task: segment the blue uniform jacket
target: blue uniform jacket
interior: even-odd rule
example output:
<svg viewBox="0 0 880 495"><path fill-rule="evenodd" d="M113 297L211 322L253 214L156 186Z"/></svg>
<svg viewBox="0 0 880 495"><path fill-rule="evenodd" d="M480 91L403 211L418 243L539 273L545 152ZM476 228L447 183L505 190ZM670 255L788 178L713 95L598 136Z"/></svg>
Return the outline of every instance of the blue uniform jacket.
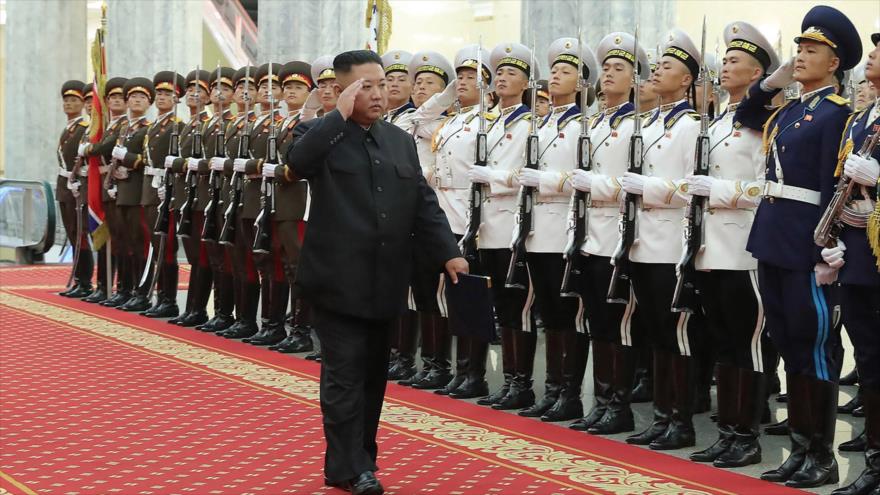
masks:
<svg viewBox="0 0 880 495"><path fill-rule="evenodd" d="M756 82L736 111L736 119L748 127L763 132L768 146L766 180L778 182L776 167L778 161L782 169L784 184L821 192L820 206L798 201L779 198L765 198L758 207L746 249L761 262L792 270L812 270L814 265L821 260L820 249L813 241L813 232L835 189L836 181L834 174L837 164L841 136L850 112L845 100L835 95L832 88L826 88L809 97L806 101L796 100L790 101L777 111L769 107L772 98L779 91L765 92Z"/></svg>
<svg viewBox="0 0 880 495"><path fill-rule="evenodd" d="M845 263L841 270L838 280L842 283L848 284L880 287L880 273L877 269L876 260L869 245L865 229L844 225L840 238L847 248L844 257ZM880 117L869 124L868 119L872 106L857 114L850 123L844 134L844 142L851 138L853 142L852 152L860 150L865 140L874 133L880 131ZM873 151L873 156L880 161L880 146ZM867 188L871 198L876 198L876 188ZM862 199L858 185L853 190L857 199Z"/></svg>

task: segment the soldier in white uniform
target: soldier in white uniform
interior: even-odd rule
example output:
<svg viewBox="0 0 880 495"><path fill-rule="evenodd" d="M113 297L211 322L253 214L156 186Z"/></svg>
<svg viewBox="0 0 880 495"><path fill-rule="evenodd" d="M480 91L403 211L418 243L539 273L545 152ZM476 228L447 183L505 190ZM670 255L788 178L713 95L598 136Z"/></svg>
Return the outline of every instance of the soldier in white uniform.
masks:
<svg viewBox="0 0 880 495"><path fill-rule="evenodd" d="M409 70L409 66L413 54L402 50L393 50L385 53L382 57L383 64L386 76L386 85L388 92L388 109L384 118L388 122L401 126L399 122L403 117L413 112L415 108L411 100L413 88L413 80Z"/></svg>
<svg viewBox="0 0 880 495"><path fill-rule="evenodd" d="M579 297L563 297L560 292L566 263L562 255L568 241L567 226L572 191L569 179L577 166L578 141L582 114L577 98L578 71L583 57L583 77L589 85L596 81L598 70L595 56L588 46L579 47L578 39L568 37L555 40L549 47L548 58L551 73L548 88L552 101L552 111L539 123L538 170L524 168L519 175L520 185L537 188L532 217L533 231L526 240L527 259L537 308L543 318L546 340L546 372L544 397L533 406L519 412L521 416L540 417L542 421L566 421L581 417L584 413L580 395L589 346L583 315L583 304Z"/></svg>
<svg viewBox="0 0 880 495"><path fill-rule="evenodd" d="M421 253L416 253L411 292L410 308L417 310L419 325L422 332L422 370L410 380L403 383L418 389L441 389L453 380L450 367L451 339L447 320L440 310L437 297L440 290L441 273L425 267L427 262L420 257ZM396 124L413 135L422 170L428 184L433 186L433 174L435 159L431 144L433 134L441 124L449 107L441 108L438 99L431 99L434 95L441 94L447 86L453 71L452 65L439 53L432 51L422 51L412 56L407 70L413 82L412 98L414 109L398 119Z"/></svg>
<svg viewBox="0 0 880 495"><path fill-rule="evenodd" d="M699 73L700 55L691 39L681 30L669 32L666 48L652 79L654 92L661 98L661 104L644 127L644 154L642 174L627 172L620 181L625 192L641 196L637 217L636 239L629 253L632 264L633 289L645 321L650 323L650 338L654 354L654 419L652 425L642 433L628 437L627 443L648 445L655 450L675 449L694 445L695 439L692 420L694 400L695 369L690 340L700 319L700 314L674 313L670 311L676 280L676 265L682 253L682 226L687 196L679 193L679 186L694 168L696 139L699 133L699 118L687 98Z"/></svg>
<svg viewBox="0 0 880 495"><path fill-rule="evenodd" d="M483 184L486 191L479 234L480 262L485 273L491 277L495 308L502 335L502 352L511 352L514 358L514 374L506 394L493 403L492 408L500 410L519 409L531 406L535 402L532 387L532 375L536 338L530 306L534 296L530 286L527 290L506 288L504 284L511 257L510 249L520 186L515 178L524 164L526 141L529 131L530 110L523 102L523 96L528 86L529 73L533 70L531 50L518 43L503 43L496 46L491 53L491 63L495 70L495 92L500 99L501 113L487 132L488 167L472 167L468 173L471 182Z"/></svg>
<svg viewBox="0 0 880 495"><path fill-rule="evenodd" d="M610 434L634 430L634 423L630 402L635 365L632 328L636 306L634 296L624 305L607 302L606 298L613 268L609 262L618 244L620 203L624 195L619 181L628 168L630 142L634 127L634 81L636 66L641 66L641 78L646 79L650 76L649 63L645 52L640 46L636 54L634 36L623 32L614 32L600 40L597 55L602 62L601 87L606 99L606 109L590 119L590 140L593 148L591 171L575 170L572 182L576 189L591 193L586 219L586 239L582 246L580 264L585 275L581 287L593 350L593 368L595 405L587 416L571 424L572 429L598 434Z"/></svg>
<svg viewBox="0 0 880 495"><path fill-rule="evenodd" d="M765 163L761 133L745 127L735 119L736 109L750 86L779 65L777 56L764 36L753 26L744 22L734 22L725 27L724 38L727 47L721 74L721 87L730 94L728 106L710 126L709 176L688 175L686 185L688 195L708 197L708 209L703 218L704 239L696 259L699 286L708 328L712 336L717 359L718 440L709 448L691 455L691 459L700 462L714 462L715 467L739 467L760 462L759 425L765 402L766 380L761 338L764 327L764 315L757 283L757 262L746 249L755 209L761 198Z"/></svg>
<svg viewBox="0 0 880 495"><path fill-rule="evenodd" d="M470 183L467 174L469 169L474 166L476 137L479 129L479 90L477 84L477 73L478 59L483 60L482 77L487 84L491 84L492 74L488 67L490 57L488 51L475 44L466 46L457 52L454 63L457 79L449 84L442 93L437 93L420 106L417 113L419 120L442 115L443 111L454 105L458 110L443 118L431 136L431 148L434 153L434 164L429 182L435 190L440 205L446 214L452 231L459 241L466 231ZM482 397L488 395L488 384L485 379L488 344L478 339L459 335L456 339L456 358L455 375L446 386L435 393L461 399ZM505 353L502 359L506 383L513 379L513 358ZM441 310L445 311L445 297L440 292ZM471 266L471 273L482 273L479 266ZM487 113L483 116L488 119L493 117Z"/></svg>

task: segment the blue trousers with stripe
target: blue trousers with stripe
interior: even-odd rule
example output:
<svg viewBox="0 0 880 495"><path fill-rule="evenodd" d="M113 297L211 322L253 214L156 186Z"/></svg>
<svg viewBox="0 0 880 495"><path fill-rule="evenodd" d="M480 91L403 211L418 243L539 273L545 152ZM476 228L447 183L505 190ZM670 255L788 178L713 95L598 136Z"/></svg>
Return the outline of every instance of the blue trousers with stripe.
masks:
<svg viewBox="0 0 880 495"><path fill-rule="evenodd" d="M840 309L836 302L836 286L817 287L813 270L792 270L758 262L759 288L765 311L766 324L774 344L784 361L786 373L813 376L821 380L837 382L840 375L843 353L840 336Z"/></svg>

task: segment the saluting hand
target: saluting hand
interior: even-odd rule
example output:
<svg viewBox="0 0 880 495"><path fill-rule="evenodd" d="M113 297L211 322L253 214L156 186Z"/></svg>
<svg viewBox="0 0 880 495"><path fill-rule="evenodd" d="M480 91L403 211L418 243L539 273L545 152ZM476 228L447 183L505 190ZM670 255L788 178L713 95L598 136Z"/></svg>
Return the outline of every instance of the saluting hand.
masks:
<svg viewBox="0 0 880 495"><path fill-rule="evenodd" d="M794 63L795 59L793 57L784 63L762 82L762 88L775 89L781 89L790 85L795 81L793 76L794 70Z"/></svg>
<svg viewBox="0 0 880 495"><path fill-rule="evenodd" d="M445 263L445 269L454 285L458 283L458 274L469 274L469 263L462 257L457 257L449 260Z"/></svg>
<svg viewBox="0 0 880 495"><path fill-rule="evenodd" d="M363 87L364 79L359 79L347 87L346 87L339 96L337 100L337 109L345 121L352 115L357 92Z"/></svg>

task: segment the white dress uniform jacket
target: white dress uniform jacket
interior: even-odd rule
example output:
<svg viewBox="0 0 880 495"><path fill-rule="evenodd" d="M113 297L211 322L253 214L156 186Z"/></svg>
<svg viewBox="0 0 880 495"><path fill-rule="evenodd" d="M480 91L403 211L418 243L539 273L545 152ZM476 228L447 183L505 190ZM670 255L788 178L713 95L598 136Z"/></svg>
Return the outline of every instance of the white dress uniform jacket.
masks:
<svg viewBox="0 0 880 495"><path fill-rule="evenodd" d="M687 196L680 193L679 189L685 176L692 173L694 169L696 140L699 134L700 124L696 114L684 99L672 104L667 104L656 110L652 119L643 132L644 147L643 174L646 178L640 208L637 214L637 226L636 239L630 252L630 261L642 263L674 264L680 261L682 251L683 227L682 222L686 212Z"/></svg>
<svg viewBox="0 0 880 495"><path fill-rule="evenodd" d="M510 249L517 208L518 195L520 187L515 177L518 172L524 165L526 144L530 121L530 112L527 106L519 104L504 109L487 132L488 164L493 176L486 188L488 192L484 197L482 220L480 228L478 245L480 249Z"/></svg>
<svg viewBox="0 0 880 495"><path fill-rule="evenodd" d="M708 209L704 217L703 243L696 259L696 267L700 270L755 270L758 262L745 250L757 206L761 199L763 187L765 160L761 133L744 127L734 120L736 104L728 107L709 129L710 142L709 175L715 178L708 201Z"/></svg>
<svg viewBox="0 0 880 495"><path fill-rule="evenodd" d="M634 127L633 108L631 102L608 109L591 120L590 140L593 148L592 161L591 202L587 219L587 236L581 250L582 254L609 257L613 255L619 241L620 203L625 195L618 179L627 171L629 156L629 146Z"/></svg>
<svg viewBox="0 0 880 495"><path fill-rule="evenodd" d="M567 226L571 195L573 190L569 180L573 171L577 166L577 149L580 130L580 108L573 104L554 108L546 118L538 131L539 141L539 168L541 176L535 199L533 211L533 230L526 242L527 251L533 253L562 253L567 243Z"/></svg>

